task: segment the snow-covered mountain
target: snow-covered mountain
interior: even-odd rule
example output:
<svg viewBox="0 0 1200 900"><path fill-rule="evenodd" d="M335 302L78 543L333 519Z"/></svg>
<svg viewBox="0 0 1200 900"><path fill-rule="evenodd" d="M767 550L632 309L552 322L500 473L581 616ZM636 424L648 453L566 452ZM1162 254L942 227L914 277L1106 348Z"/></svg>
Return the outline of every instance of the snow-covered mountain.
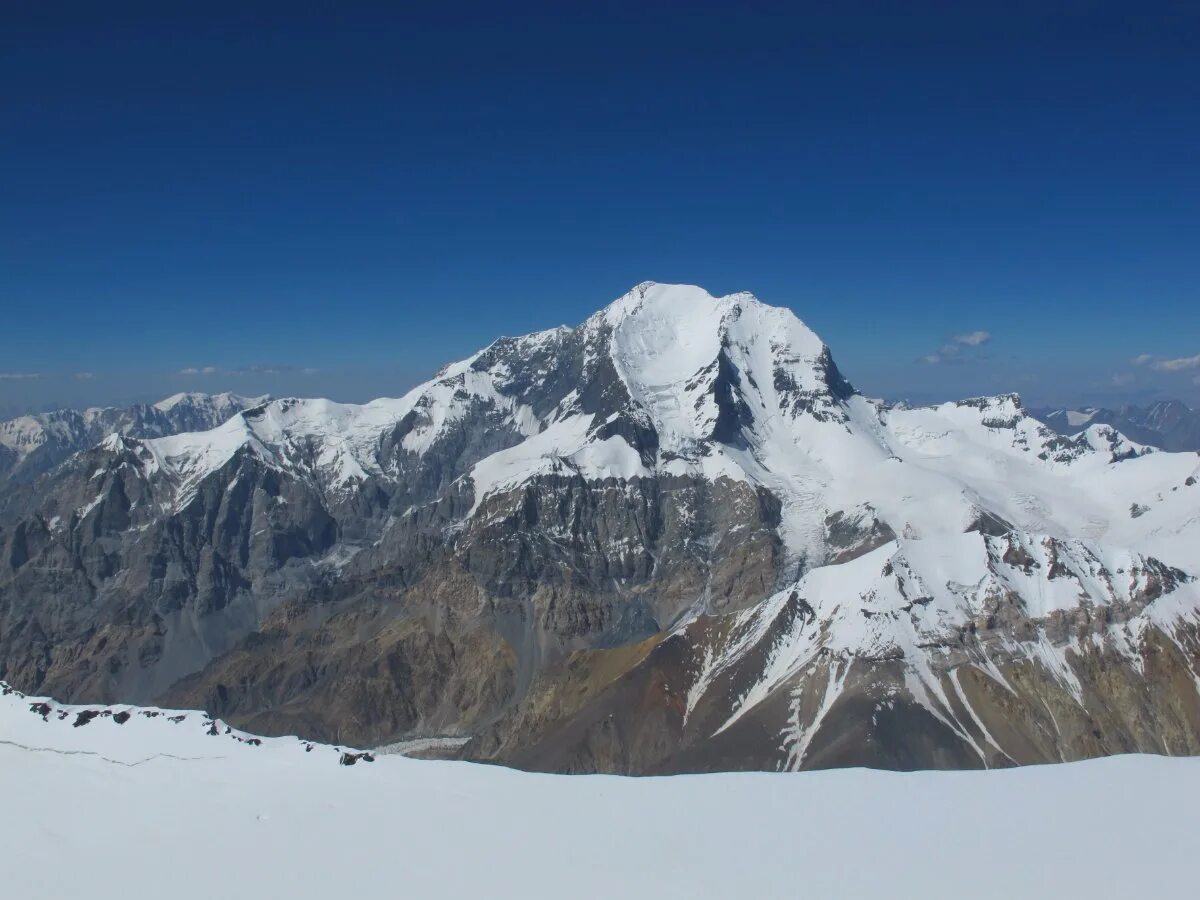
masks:
<svg viewBox="0 0 1200 900"><path fill-rule="evenodd" d="M1190 790L1200 787L1200 760L1134 756L1000 772L898 774L858 769L790 775L725 774L688 778L573 778L380 754L371 759L339 747L286 738L258 738L198 712L124 706L65 706L49 698L23 696L0 684L0 863L4 864L6 897L184 898L285 896L298 899L402 894L424 898L507 897L788 897L807 890L825 897L959 897L967 885L972 897L1059 896L1139 896L1151 883L1158 892L1185 896L1195 877L1189 847L1200 821ZM1094 864L1097 840L1116 849Z"/></svg>
<svg viewBox="0 0 1200 900"><path fill-rule="evenodd" d="M1028 415L1014 394L911 409L862 397L839 372L826 345L791 313L742 294L715 298L696 287L642 284L579 325L498 341L400 398L358 405L286 398L259 405L210 430L142 440L117 433L55 471L54 484L0 521L7 570L0 575L0 675L69 697L200 704L246 727L376 743L428 735L456 736L467 756L555 770L636 772L861 764L901 767L1007 765L1132 751L1199 752L1200 456L1156 451L1099 424L1066 438Z"/></svg>
<svg viewBox="0 0 1200 900"><path fill-rule="evenodd" d="M30 482L74 453L94 445L110 434L117 433L138 437L153 438L188 431L203 431L215 427L236 413L268 401L269 397L247 398L232 393L210 394L190 392L176 394L155 404L137 404L127 407L97 407L80 410L68 409L22 416L0 423L0 482Z"/></svg>
<svg viewBox="0 0 1200 900"><path fill-rule="evenodd" d="M1033 414L1061 434L1073 435L1092 425L1107 425L1140 443L1172 451L1200 451L1200 411L1194 410L1177 400L1168 400L1143 406L1127 405L1115 410L1101 407L1086 407L1081 409L1045 408L1034 410Z"/></svg>

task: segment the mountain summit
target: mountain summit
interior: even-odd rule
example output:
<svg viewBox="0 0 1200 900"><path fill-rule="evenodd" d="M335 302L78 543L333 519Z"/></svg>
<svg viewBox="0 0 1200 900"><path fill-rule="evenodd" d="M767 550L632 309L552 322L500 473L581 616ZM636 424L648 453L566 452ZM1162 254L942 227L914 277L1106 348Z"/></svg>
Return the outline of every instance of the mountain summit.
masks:
<svg viewBox="0 0 1200 900"><path fill-rule="evenodd" d="M1199 609L1200 457L1143 448L1106 425L1063 437L1028 415L1014 394L918 408L895 407L861 396L840 373L827 346L793 314L741 293L717 298L697 287L642 283L579 325L498 340L401 397L357 405L291 398L254 403L211 430L142 438L116 432L6 502L0 518L0 678L68 699L199 705L243 727L365 744L450 735L463 756L555 770L640 772L845 765L973 767L1047 761L1139 749L1173 753L1200 751Z"/></svg>

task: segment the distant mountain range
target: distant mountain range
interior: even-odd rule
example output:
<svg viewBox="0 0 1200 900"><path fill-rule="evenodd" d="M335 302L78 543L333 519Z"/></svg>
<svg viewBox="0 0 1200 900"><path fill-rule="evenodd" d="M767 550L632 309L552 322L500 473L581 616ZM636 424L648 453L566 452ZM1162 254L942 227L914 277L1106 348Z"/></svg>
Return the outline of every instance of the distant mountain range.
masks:
<svg viewBox="0 0 1200 900"><path fill-rule="evenodd" d="M0 679L68 701L119 701L203 708L249 730L366 746L435 740L463 757L555 771L639 773L846 766L971 768L1057 761L1135 751L1200 754L1200 456L1157 450L1105 423L1077 422L1066 437L1035 419L1011 393L919 408L867 399L840 372L827 345L794 315L742 293L717 298L697 287L643 283L578 325L498 340L402 396L356 406L317 399L198 401L207 428L148 438L121 426L37 479L9 484L0 500Z"/></svg>
<svg viewBox="0 0 1200 900"><path fill-rule="evenodd" d="M73 454L92 447L113 433L142 438L162 437L182 432L209 430L239 412L267 401L269 397L248 398L235 394L178 393L155 404L136 404L126 407L99 407L80 410L69 409L20 416L0 423L0 482L28 482L47 472Z"/></svg>
<svg viewBox="0 0 1200 900"><path fill-rule="evenodd" d="M1046 407L1030 410L1032 415L1044 422L1060 434L1073 436L1093 424L1108 424L1136 442L1171 451L1200 451L1200 411L1194 410L1177 400L1167 400L1144 406L1128 405L1115 409L1099 407L1087 407L1076 409Z"/></svg>

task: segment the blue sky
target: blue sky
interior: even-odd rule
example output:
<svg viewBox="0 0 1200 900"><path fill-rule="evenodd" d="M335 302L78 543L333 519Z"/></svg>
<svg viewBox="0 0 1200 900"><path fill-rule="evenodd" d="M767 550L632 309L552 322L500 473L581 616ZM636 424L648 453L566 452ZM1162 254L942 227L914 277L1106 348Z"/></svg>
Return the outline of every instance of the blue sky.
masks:
<svg viewBox="0 0 1200 900"><path fill-rule="evenodd" d="M7 15L0 41L1 165L6 175L0 207L0 410L154 397L180 389L235 389L358 400L393 393L497 336L578 321L640 280L696 282L716 293L745 289L793 309L827 340L848 377L869 393L917 400L1017 389L1032 402L1110 402L1164 396L1200 401L1200 276L1200 11L1191 3L845 4L471 4L412 12L371 5L212 5L168 12L149 4L31 4Z"/></svg>

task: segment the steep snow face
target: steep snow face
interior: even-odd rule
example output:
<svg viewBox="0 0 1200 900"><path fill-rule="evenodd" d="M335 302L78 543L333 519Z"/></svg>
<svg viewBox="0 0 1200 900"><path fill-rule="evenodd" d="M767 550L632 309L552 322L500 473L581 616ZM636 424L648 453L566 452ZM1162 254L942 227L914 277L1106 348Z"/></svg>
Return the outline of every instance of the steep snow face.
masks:
<svg viewBox="0 0 1200 900"><path fill-rule="evenodd" d="M616 368L636 404L647 411L659 432L660 448L683 451L715 436L719 439L735 439L737 426L749 424L756 412L738 410L734 421L720 422L730 407L740 407L753 398L759 401L758 410L785 412L788 398L779 396L782 387L809 392L828 391L820 361L828 352L818 337L788 310L767 306L745 292L718 298L692 286L644 284L612 304L584 327L608 326L611 334L609 350Z"/></svg>
<svg viewBox="0 0 1200 900"><path fill-rule="evenodd" d="M626 384L637 392L636 396L651 399L662 389L678 386L695 375L715 360L731 318L736 318L740 308L737 297L714 298L702 290L688 286L644 284L616 301L600 313L590 324L604 323L611 331L611 347Z"/></svg>

